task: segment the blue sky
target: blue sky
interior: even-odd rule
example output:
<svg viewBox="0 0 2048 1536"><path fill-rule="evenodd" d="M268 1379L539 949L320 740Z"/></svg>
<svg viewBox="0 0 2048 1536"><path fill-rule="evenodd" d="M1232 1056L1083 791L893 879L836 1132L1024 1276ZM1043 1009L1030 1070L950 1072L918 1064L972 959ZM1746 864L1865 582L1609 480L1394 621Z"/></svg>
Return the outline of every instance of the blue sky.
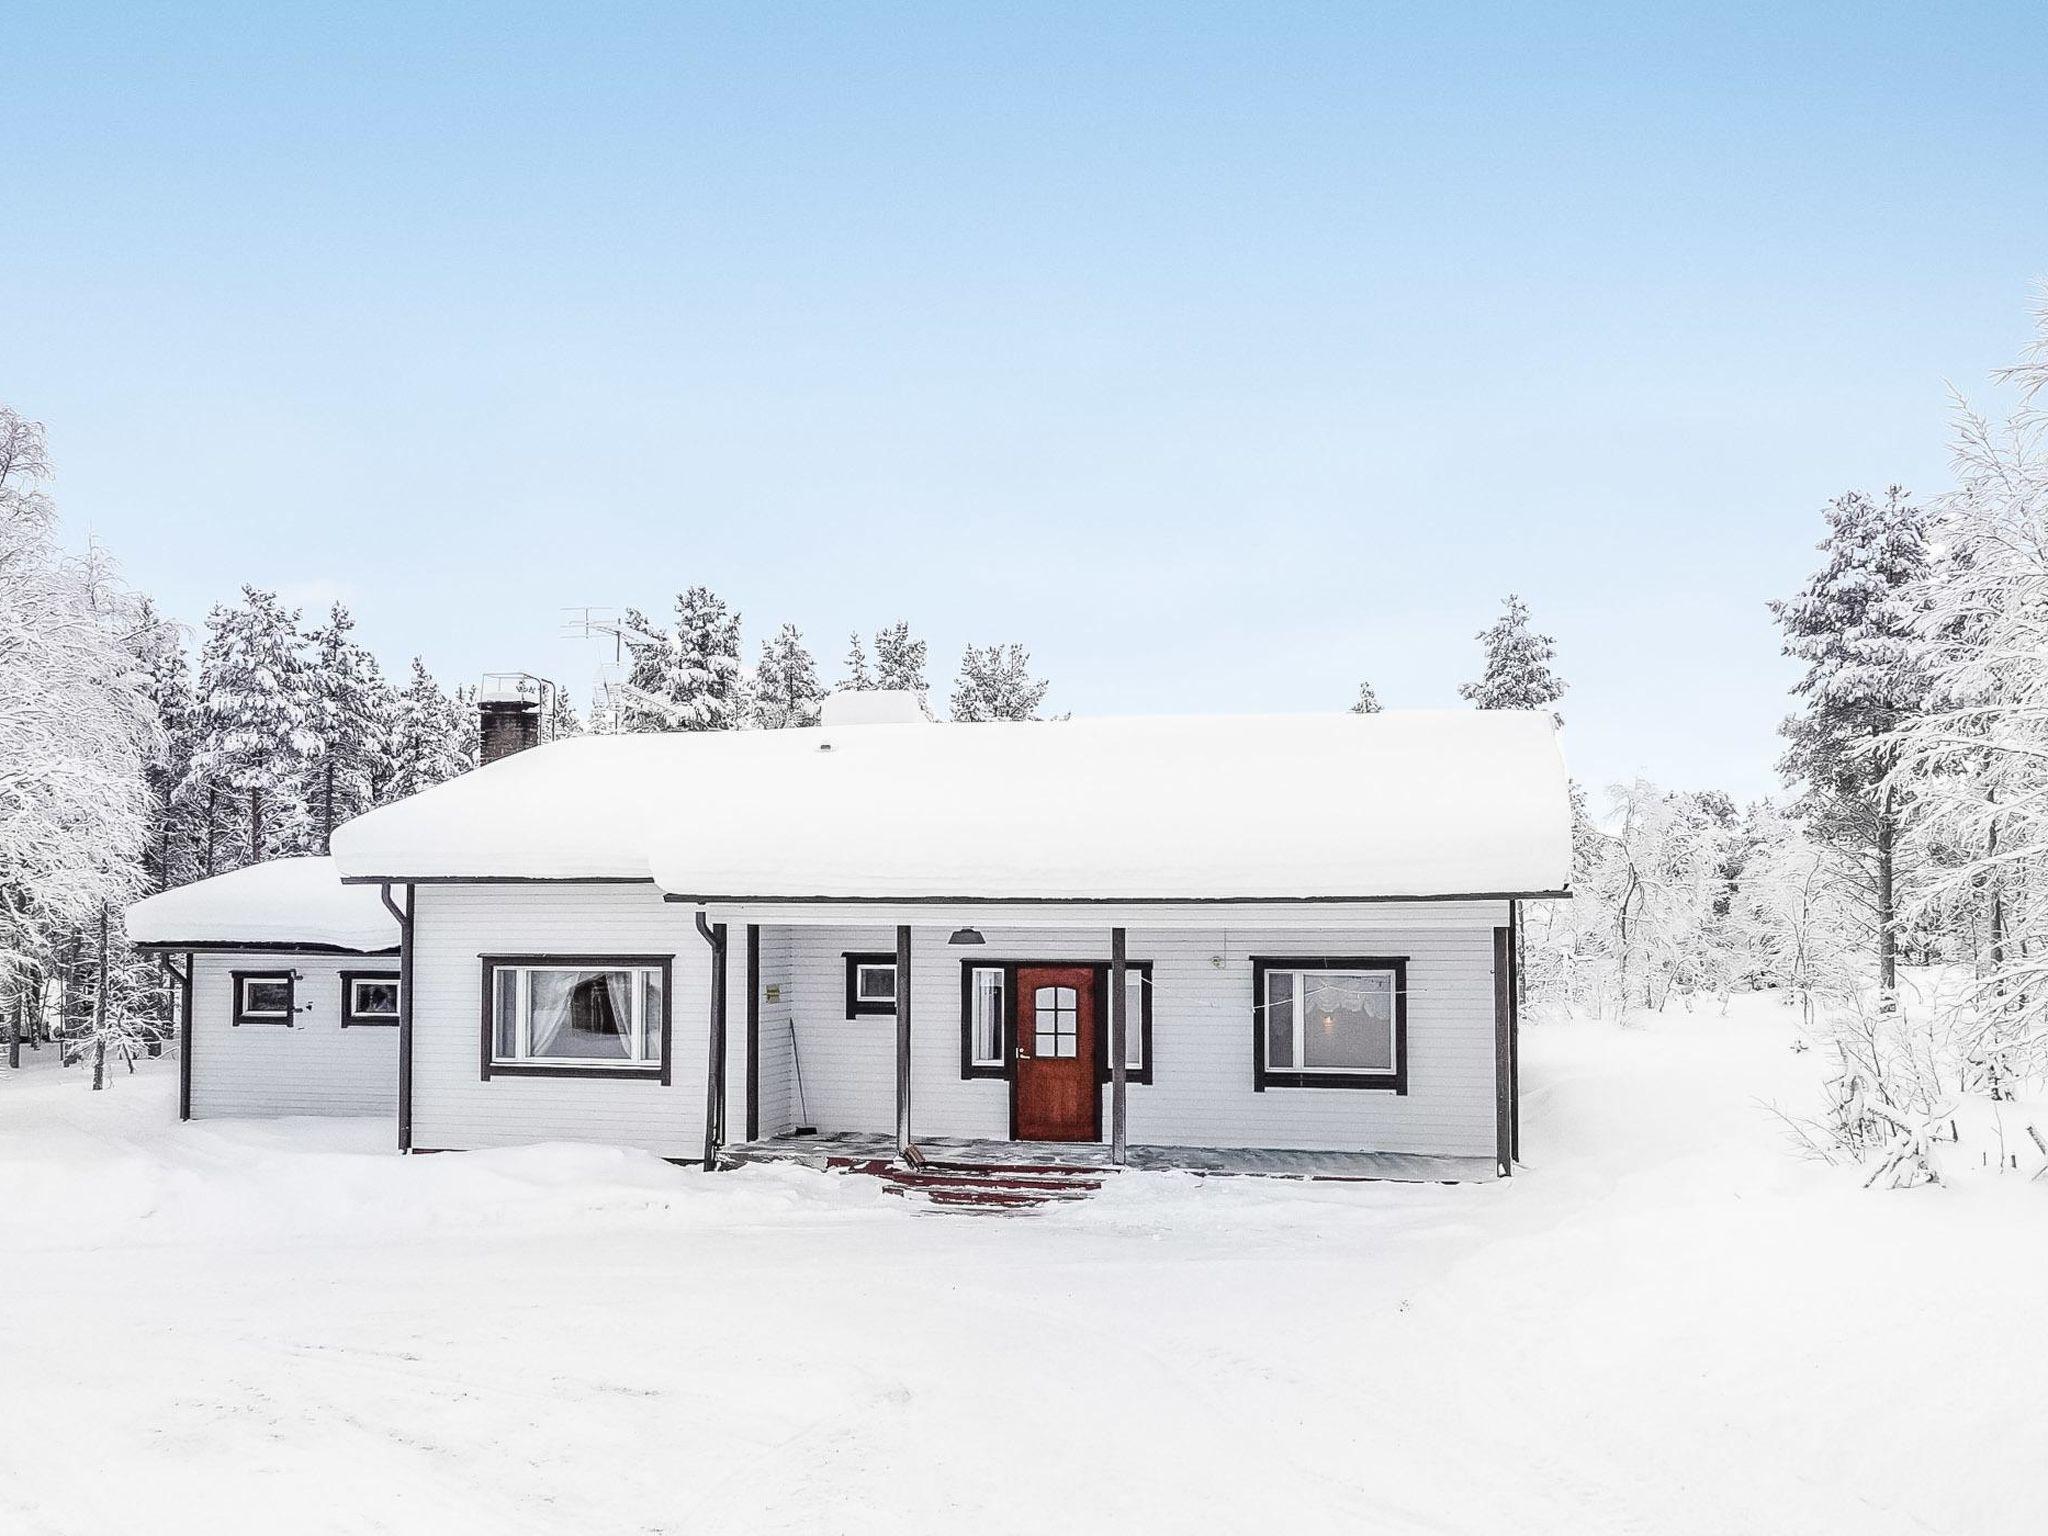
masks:
<svg viewBox="0 0 2048 1536"><path fill-rule="evenodd" d="M0 112L9 190L0 220L0 399L49 424L67 526L110 543L134 580L189 622L248 580L314 604L341 595L389 666L419 651L448 683L522 666L588 689L599 648L558 636L565 605L665 606L681 584L708 582L745 611L751 640L793 619L835 671L848 631L907 617L930 640L941 694L964 641L1022 640L1053 685L1047 707L1084 713L1342 708L1366 676L1391 706L1450 704L1503 593L1518 590L1559 643L1570 759L1580 775L1767 791L1788 675L1763 605L1807 572L1825 497L1850 486L1940 489L1948 380L1976 395L2027 339L2034 285L2048 275L2048 28L2038 7L1299 6L691 5L12 8Z"/></svg>

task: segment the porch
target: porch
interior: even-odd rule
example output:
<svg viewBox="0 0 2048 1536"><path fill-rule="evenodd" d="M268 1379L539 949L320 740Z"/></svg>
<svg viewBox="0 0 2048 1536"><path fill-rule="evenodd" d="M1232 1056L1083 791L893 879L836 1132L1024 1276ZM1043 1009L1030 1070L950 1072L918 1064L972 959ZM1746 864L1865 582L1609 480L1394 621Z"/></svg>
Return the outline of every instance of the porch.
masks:
<svg viewBox="0 0 2048 1536"><path fill-rule="evenodd" d="M1261 1176L1334 1181L1465 1182L1492 1179L1496 1173L1492 1159L1383 1152L1301 1150L1247 1147L1204 1147L1131 1144L1126 1148L1122 1167L1144 1171L1181 1171L1207 1176ZM1027 1170L1060 1169L1116 1170L1113 1147L1099 1143L1043 1142L920 1136L916 1146L932 1166ZM737 1164L791 1162L817 1168L844 1168L896 1159L898 1151L894 1137L880 1132L836 1131L811 1134L782 1133L724 1148L724 1157Z"/></svg>

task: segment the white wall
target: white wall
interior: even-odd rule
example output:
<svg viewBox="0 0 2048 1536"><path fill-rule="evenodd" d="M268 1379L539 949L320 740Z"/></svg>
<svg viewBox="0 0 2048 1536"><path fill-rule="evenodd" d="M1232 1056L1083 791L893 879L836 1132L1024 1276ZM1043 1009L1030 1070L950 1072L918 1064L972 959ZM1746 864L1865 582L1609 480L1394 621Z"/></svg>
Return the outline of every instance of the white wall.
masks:
<svg viewBox="0 0 2048 1536"><path fill-rule="evenodd" d="M1383 1150L1465 1156L1492 1156L1496 1132L1492 928L1508 920L1504 902L1389 907L1377 924L1348 929L1285 927L1131 929L1127 958L1153 961L1153 1082L1127 1087L1129 1140L1146 1144ZM1405 1095L1349 1089L1253 1089L1252 955L1407 956L1409 1092ZM973 951L947 946L950 925L913 930L913 1131L920 1135L1002 1138L1009 1132L1009 1082L960 1078L960 964L963 960L1107 960L1107 929L983 929L987 944ZM843 955L894 949L894 929L848 926L791 928L798 1039L811 1119L821 1130L894 1130L894 1018L845 1018Z"/></svg>
<svg viewBox="0 0 2048 1536"><path fill-rule="evenodd" d="M395 1121L398 1030L394 1026L341 1026L341 971L398 972L397 956L212 952L194 954L191 1060L193 1117L308 1115L392 1115ZM234 1023L232 971L297 971L295 998L298 1010L291 1025Z"/></svg>
<svg viewBox="0 0 2048 1536"><path fill-rule="evenodd" d="M1128 958L1154 962L1153 1083L1129 1085L1129 1139L1138 1144L1328 1148L1491 1156L1496 1135L1491 930L1508 919L1504 902L1381 907L1355 923L1131 928ZM557 1139L623 1143L681 1159L702 1153L710 955L684 905L665 903L652 885L421 885L415 929L414 1143L421 1148L475 1148ZM672 1083L481 1076L481 955L488 953L668 954L674 956ZM809 1122L824 1130L894 1130L894 1018L845 1018L843 953L893 950L893 928L765 926L761 927L761 1134L796 1123L787 1023L794 1018ZM1252 955L1363 954L1408 956L1408 1092L1252 1088ZM913 1129L922 1136L1007 1137L1010 1087L1005 1080L962 1080L959 1069L960 960L967 951L947 945L952 922L914 929ZM1107 960L1107 927L989 928L976 959ZM727 1141L745 1136L746 927L729 928Z"/></svg>
<svg viewBox="0 0 2048 1536"><path fill-rule="evenodd" d="M692 908L665 902L651 885L493 884L415 886L414 932L413 1142L416 1149L469 1149L563 1140L631 1145L676 1159L702 1155L711 952L694 927ZM670 1082L496 1076L482 1080L481 955L490 954L671 955L673 1031ZM744 930L729 942L731 1017L744 1019ZM735 1140L744 1127L744 1100L728 1098L728 1122ZM744 1034L733 1033L734 1049L744 1084Z"/></svg>

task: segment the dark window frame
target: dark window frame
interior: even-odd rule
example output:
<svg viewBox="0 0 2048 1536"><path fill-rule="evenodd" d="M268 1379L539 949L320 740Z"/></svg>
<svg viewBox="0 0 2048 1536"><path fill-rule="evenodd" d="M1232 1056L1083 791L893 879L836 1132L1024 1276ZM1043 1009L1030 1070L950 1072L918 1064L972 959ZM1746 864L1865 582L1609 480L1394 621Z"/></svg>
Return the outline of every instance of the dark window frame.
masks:
<svg viewBox="0 0 2048 1536"><path fill-rule="evenodd" d="M896 1017L897 1005L894 999L886 1003L859 998L857 983L858 973L861 966L886 967L894 973L897 961L895 952L844 952L845 1017L849 1020L864 1017ZM901 995L902 979L899 975L897 981L897 996Z"/></svg>
<svg viewBox="0 0 2048 1536"><path fill-rule="evenodd" d="M297 1015L297 987L298 974L294 969L231 970L232 1023L236 1028L245 1025L293 1026ZM273 982L282 981L287 989L286 1007L282 1017L269 1013L247 1013L244 1006L244 984L248 981Z"/></svg>
<svg viewBox="0 0 2048 1536"><path fill-rule="evenodd" d="M340 1017L342 1027L398 1028L403 1007L402 982L398 971L344 971L339 972L341 988ZM354 985L358 981L388 983L400 988L398 1011L390 1015L365 1015L356 1012L354 1002Z"/></svg>
<svg viewBox="0 0 2048 1536"><path fill-rule="evenodd" d="M674 1008L674 954L480 954L481 1080L488 1081L495 1077L536 1077L657 1082L666 1087L671 1083ZM572 1060L556 1066L537 1060L505 1062L495 1060L495 969L519 966L594 970L617 969L657 969L662 981L661 1056L658 1068L640 1063L610 1068Z"/></svg>
<svg viewBox="0 0 2048 1536"><path fill-rule="evenodd" d="M1328 1088L1387 1092L1406 1097L1408 1089L1407 1011L1408 1007L1407 956L1253 956L1252 1012L1254 1092L1264 1092L1270 1089ZM1266 978L1269 971L1305 971L1309 970L1391 971L1394 979L1394 1068L1392 1072L1326 1071L1267 1068Z"/></svg>
<svg viewBox="0 0 2048 1536"><path fill-rule="evenodd" d="M1094 1054L1097 1084L1108 1084L1112 1077L1109 1049L1111 1026L1109 1012L1110 962L1103 960L961 958L960 1075L963 1080L1007 1080L1014 1077L1017 1042L1017 971L1035 968L1089 968L1094 974L1093 994L1098 1024ZM977 1064L973 1058L973 973L977 970L1001 970L1004 976L1001 1064ZM1126 1068L1126 1084L1149 1085L1153 1082L1153 1029L1154 961L1127 959L1126 970L1143 975L1140 1012L1134 1021L1140 1046L1140 1066Z"/></svg>

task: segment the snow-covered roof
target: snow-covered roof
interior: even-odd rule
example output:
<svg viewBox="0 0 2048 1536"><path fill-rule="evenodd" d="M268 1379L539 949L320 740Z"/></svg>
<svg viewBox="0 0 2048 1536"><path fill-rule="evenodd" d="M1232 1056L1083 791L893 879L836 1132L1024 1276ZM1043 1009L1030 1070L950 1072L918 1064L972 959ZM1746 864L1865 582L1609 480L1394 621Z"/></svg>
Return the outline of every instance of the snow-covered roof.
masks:
<svg viewBox="0 0 2048 1536"><path fill-rule="evenodd" d="M341 874L357 878L653 879L672 895L732 899L1272 900L1498 895L1563 890L1570 872L1567 778L1548 714L1457 710L1322 716L1119 718L1020 723L838 726L809 729L584 737L531 749L348 823L332 839Z"/></svg>
<svg viewBox="0 0 2048 1536"><path fill-rule="evenodd" d="M281 858L216 876L140 900L125 910L128 938L137 944L301 946L365 952L395 949L400 943L400 930L374 887L343 885L331 857Z"/></svg>

